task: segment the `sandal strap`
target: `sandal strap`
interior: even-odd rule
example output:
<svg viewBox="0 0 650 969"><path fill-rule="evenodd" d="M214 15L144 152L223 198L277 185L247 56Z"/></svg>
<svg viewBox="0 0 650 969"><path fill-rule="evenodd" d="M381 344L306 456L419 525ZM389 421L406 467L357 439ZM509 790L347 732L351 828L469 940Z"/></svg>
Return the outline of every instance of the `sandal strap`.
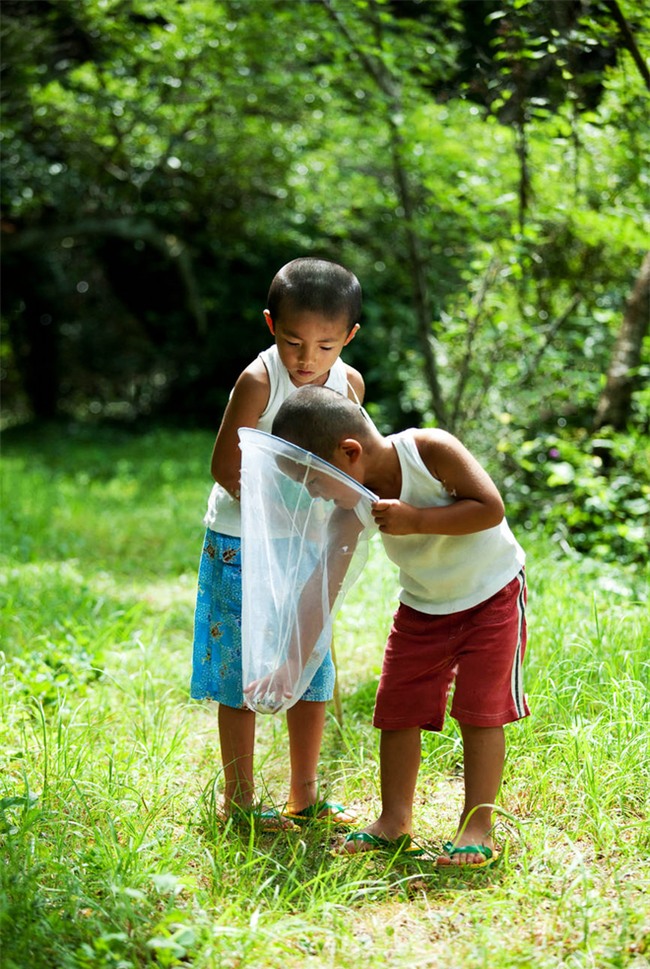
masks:
<svg viewBox="0 0 650 969"><path fill-rule="evenodd" d="M443 852L451 857L462 854L480 854L487 860L491 859L493 855L492 849L487 846L480 844L461 846L455 846L452 841L447 841L442 845Z"/></svg>

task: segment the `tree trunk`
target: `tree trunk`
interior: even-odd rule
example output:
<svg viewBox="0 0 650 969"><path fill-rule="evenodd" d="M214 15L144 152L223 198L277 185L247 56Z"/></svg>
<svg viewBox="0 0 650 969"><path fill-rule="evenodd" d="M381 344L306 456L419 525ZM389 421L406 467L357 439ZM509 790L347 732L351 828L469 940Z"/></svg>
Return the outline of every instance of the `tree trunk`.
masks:
<svg viewBox="0 0 650 969"><path fill-rule="evenodd" d="M649 327L650 317L650 251L643 260L640 272L626 306L621 327L616 339L604 389L599 400L594 421L595 430L607 424L617 429L624 428L629 418L632 394L635 388L636 371L641 361L642 344Z"/></svg>
<svg viewBox="0 0 650 969"><path fill-rule="evenodd" d="M439 369L432 341L432 313L421 242L415 227L415 208L408 183L407 173L402 162L402 140L398 127L389 119L390 138L397 194L404 213L404 226L411 279L413 288L413 298L417 332L423 359L423 369L431 396L433 410L439 426L445 430L448 426L448 419L439 378Z"/></svg>
<svg viewBox="0 0 650 969"><path fill-rule="evenodd" d="M23 257L19 264L8 257L3 268L3 288L8 297L5 301L5 309L8 322L8 332L17 371L34 417L41 421L54 420L58 415L58 404L60 391L59 330L61 318L65 318L65 304L64 289L56 276L56 270L47 258L36 252L30 252Z"/></svg>
<svg viewBox="0 0 650 969"><path fill-rule="evenodd" d="M438 363L433 343L431 302L426 277L426 263L423 244L416 227L416 208L403 159L404 152L400 124L396 119L402 115L401 95L399 82L379 55L383 46L382 23L379 8L370 4L368 9L376 35L376 53L371 53L362 44L358 44L338 11L334 8L329 0L320 0L323 5L386 100L386 113L397 199L404 212L403 222L408 262L413 288L413 304L417 335L422 353L424 374L431 396L432 407L439 426L445 429L449 424L440 381Z"/></svg>
<svg viewBox="0 0 650 969"><path fill-rule="evenodd" d="M148 219L123 217L111 218L86 218L74 223L24 229L2 240L5 253L45 250L47 246L56 244L61 238L83 236L103 236L134 240L143 240L161 252L178 271L186 298L188 310L195 323L197 333L204 335L207 329L206 313L203 308L190 254L181 240L166 233Z"/></svg>

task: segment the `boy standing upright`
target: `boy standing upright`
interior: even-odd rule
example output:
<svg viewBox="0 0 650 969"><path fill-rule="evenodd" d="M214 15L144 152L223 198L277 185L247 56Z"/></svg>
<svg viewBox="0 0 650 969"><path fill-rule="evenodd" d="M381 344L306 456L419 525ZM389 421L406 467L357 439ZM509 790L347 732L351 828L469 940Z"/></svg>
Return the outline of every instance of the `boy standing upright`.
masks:
<svg viewBox="0 0 650 969"><path fill-rule="evenodd" d="M191 694L193 698L218 700L219 735L225 782L224 815L250 816L266 830L288 829L311 820L332 820L340 824L353 820L342 806L319 798L317 768L325 719L326 701L332 698L335 672L329 652L301 699L287 713L291 773L286 811L255 805L253 766L256 714L246 706L243 692L241 648L241 509L239 504L241 456L237 431L244 426L269 432L280 404L303 385L323 385L360 403L364 395L364 383L360 373L339 359L342 350L358 332L361 309L361 288L355 275L340 265L322 259L300 258L285 265L272 280L264 319L275 341L239 375L229 399L214 446L211 468L215 481L204 522L207 527L200 565L195 619Z"/></svg>

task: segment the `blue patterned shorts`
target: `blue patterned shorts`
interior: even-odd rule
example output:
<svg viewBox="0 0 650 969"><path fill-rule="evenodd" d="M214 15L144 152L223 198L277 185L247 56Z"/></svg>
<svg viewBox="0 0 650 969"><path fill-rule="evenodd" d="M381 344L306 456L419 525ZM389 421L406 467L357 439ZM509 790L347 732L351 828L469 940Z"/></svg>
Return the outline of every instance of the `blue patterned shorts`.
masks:
<svg viewBox="0 0 650 969"><path fill-rule="evenodd" d="M199 567L197 596L194 623L193 662L191 685L191 696L195 699L212 699L232 708L246 708L243 696L241 640L242 585L241 578L241 538L218 534L207 528ZM329 651L301 699L318 702L330 700L333 694L335 671Z"/></svg>

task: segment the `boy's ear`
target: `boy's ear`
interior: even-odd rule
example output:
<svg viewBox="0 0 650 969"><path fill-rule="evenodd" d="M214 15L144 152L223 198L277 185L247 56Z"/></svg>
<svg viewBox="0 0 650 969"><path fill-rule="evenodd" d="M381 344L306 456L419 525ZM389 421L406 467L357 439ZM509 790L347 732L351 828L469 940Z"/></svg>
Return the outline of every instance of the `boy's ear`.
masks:
<svg viewBox="0 0 650 969"><path fill-rule="evenodd" d="M344 346L348 345L354 337L360 328L360 324L355 324L348 335L345 341Z"/></svg>
<svg viewBox="0 0 650 969"><path fill-rule="evenodd" d="M263 314L267 325L272 335L275 336L275 327L270 313L268 309L264 309Z"/></svg>
<svg viewBox="0 0 650 969"><path fill-rule="evenodd" d="M359 441L351 438L346 438L340 442L337 448L340 454L344 457L344 461L351 466L356 464L361 456L363 449Z"/></svg>

